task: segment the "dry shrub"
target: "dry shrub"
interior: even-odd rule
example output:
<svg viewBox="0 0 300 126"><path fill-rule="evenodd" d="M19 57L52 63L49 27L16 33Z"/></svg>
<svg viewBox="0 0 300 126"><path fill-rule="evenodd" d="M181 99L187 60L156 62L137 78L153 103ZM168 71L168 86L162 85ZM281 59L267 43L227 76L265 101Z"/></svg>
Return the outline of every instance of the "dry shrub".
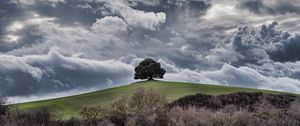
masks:
<svg viewBox="0 0 300 126"><path fill-rule="evenodd" d="M110 120L106 119L103 120L96 125L98 126L115 126Z"/></svg>
<svg viewBox="0 0 300 126"><path fill-rule="evenodd" d="M81 126L82 124L81 125L82 122L78 119L73 117L68 120L64 122L63 121L61 125L64 126Z"/></svg>
<svg viewBox="0 0 300 126"><path fill-rule="evenodd" d="M113 122L119 125L158 125L157 123L161 115L158 111L164 111L164 107L166 103L166 100L164 95L158 91L151 89L137 88L131 97L122 97L118 100L112 104L112 109L110 118L112 122Z"/></svg>
<svg viewBox="0 0 300 126"><path fill-rule="evenodd" d="M42 124L40 125L47 126L49 124L50 124L51 121L55 119L53 118L55 118L53 113L47 108L45 108L47 107L43 108L40 110L34 113L34 117L36 121L37 124Z"/></svg>
<svg viewBox="0 0 300 126"><path fill-rule="evenodd" d="M206 109L198 109L194 107L183 108L179 107L174 107L176 108L172 108L168 113L168 125L171 126L208 126L212 125L210 121L211 115L211 111L210 111Z"/></svg>
<svg viewBox="0 0 300 126"><path fill-rule="evenodd" d="M84 107L80 113L80 114L84 120L88 121L89 122L94 123L100 120L104 117L105 112L105 108L104 110L101 106L88 106Z"/></svg>
<svg viewBox="0 0 300 126"><path fill-rule="evenodd" d="M156 111L158 109L162 107L166 104L166 100L164 95L158 91L151 88L151 89L138 88L133 94L129 102L129 106L132 112L139 113L152 113Z"/></svg>
<svg viewBox="0 0 300 126"><path fill-rule="evenodd" d="M284 116L283 110L279 109L277 109L271 104L270 103L268 100L264 99L263 99L261 103L256 107L256 116L260 118L266 119L275 118L280 118Z"/></svg>
<svg viewBox="0 0 300 126"><path fill-rule="evenodd" d="M2 125L7 121L7 117L9 113L9 107L5 105L6 103L6 98L0 96L0 125Z"/></svg>
<svg viewBox="0 0 300 126"><path fill-rule="evenodd" d="M243 108L238 108L237 106L233 105L228 105L226 106L222 109L218 110L224 113L227 113L232 114L237 111L241 110Z"/></svg>
<svg viewBox="0 0 300 126"><path fill-rule="evenodd" d="M187 107L188 108L175 107L169 111L168 116L169 117L168 124L170 126L252 126L252 124L255 124L253 118L252 114L246 111L241 110L233 112L227 113L223 111L215 111L215 112L208 109L203 108Z"/></svg>
<svg viewBox="0 0 300 126"><path fill-rule="evenodd" d="M137 116L132 116L130 117L129 117L126 119L125 126L136 126L137 124L137 119L138 121Z"/></svg>
<svg viewBox="0 0 300 126"><path fill-rule="evenodd" d="M37 111L21 111L16 107L10 107L6 109L3 109L5 102L0 103L1 111L5 110L6 112L0 116L0 126L81 126L163 126L300 126L300 101L295 101L290 104L294 97L284 95L270 96L262 98L260 93L240 93L227 95L222 95L221 97L205 95L188 96L166 107L166 99L160 92L153 89L144 89L140 88L135 91L131 97L122 97L112 104L112 108L109 113L104 109L99 106L84 107L80 114L82 115L83 119L72 118L68 120L62 120L62 116L55 115L46 108L41 109ZM289 108L285 107L289 104ZM254 100L261 99L258 101ZM194 104L195 106L190 106Z"/></svg>
<svg viewBox="0 0 300 126"><path fill-rule="evenodd" d="M288 110L288 114L293 118L299 121L300 121L300 99L297 100L292 103L291 104Z"/></svg>
<svg viewBox="0 0 300 126"><path fill-rule="evenodd" d="M244 110L242 110L234 112L232 116L230 116L230 121L227 123L231 124L227 126L253 126L257 125L255 124L256 122L254 116L253 118L253 114L248 112Z"/></svg>
<svg viewBox="0 0 300 126"><path fill-rule="evenodd" d="M286 117L284 118L275 118L267 120L265 121L267 121L266 125L269 126L300 126L300 125L299 121L295 120L291 118ZM263 126L262 124L261 126Z"/></svg>
<svg viewBox="0 0 300 126"><path fill-rule="evenodd" d="M110 120L106 119L105 118L95 122L88 122L87 120L83 120L78 118L76 118L73 117L69 119L64 121L59 121L52 124L52 126L115 126Z"/></svg>
<svg viewBox="0 0 300 126"><path fill-rule="evenodd" d="M224 110L217 111L212 113L212 118L210 119L213 124L213 126L253 126L257 125L255 123L256 121L254 117L253 118L253 113L249 112L245 110L238 110L234 108L229 110L231 111ZM237 111L232 111L230 110L235 110Z"/></svg>
<svg viewBox="0 0 300 126"><path fill-rule="evenodd" d="M247 110L251 111L255 111L255 108L257 104L261 104L259 103L264 99L268 101L276 108L282 109L286 109L289 107L290 103L294 101L297 97L293 95L283 94L278 95L270 94L265 94L257 92L252 93L242 92L239 92L235 93L227 94L215 96L212 95L202 94L199 93L195 95L191 95L180 98L179 99L174 101L167 106L171 107L178 106L182 107L193 106L199 107L203 107L214 110L221 109L228 105L233 105L239 108L247 109Z"/></svg>
<svg viewBox="0 0 300 126"><path fill-rule="evenodd" d="M278 118L281 116L270 116L273 118L260 118L256 116L254 112L250 112L244 109L229 109L233 111L230 111L226 110L212 111L208 109L191 107L182 108L180 107L176 107L171 109L168 113L168 119L167 121L169 126L299 126L299 122L290 118Z"/></svg>
<svg viewBox="0 0 300 126"><path fill-rule="evenodd" d="M120 98L112 104L112 109L110 113L110 121L111 119L114 123L119 124L124 124L127 116L128 115L130 111L129 107L128 103L129 105L129 99L126 97L124 96Z"/></svg>
<svg viewBox="0 0 300 126"><path fill-rule="evenodd" d="M5 126L51 126L55 124L54 115L49 109L45 108L41 108L41 109L34 111L22 111L16 110L10 112L12 113L8 116L6 118Z"/></svg>
<svg viewBox="0 0 300 126"><path fill-rule="evenodd" d="M213 113L211 118L210 119L211 122L213 126L228 126L230 121L230 116L228 114L221 111L217 111Z"/></svg>
<svg viewBox="0 0 300 126"><path fill-rule="evenodd" d="M8 114L9 112L9 107L6 105L5 105L7 101L7 100L5 97L1 97L0 95L0 116L3 116Z"/></svg>

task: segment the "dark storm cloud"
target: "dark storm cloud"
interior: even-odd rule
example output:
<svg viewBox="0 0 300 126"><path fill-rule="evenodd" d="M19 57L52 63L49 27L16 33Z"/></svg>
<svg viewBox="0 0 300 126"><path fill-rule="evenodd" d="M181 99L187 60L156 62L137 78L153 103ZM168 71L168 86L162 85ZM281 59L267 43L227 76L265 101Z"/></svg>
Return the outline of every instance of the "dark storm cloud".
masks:
<svg viewBox="0 0 300 126"><path fill-rule="evenodd" d="M42 40L43 36L38 29L39 24L32 24L32 22L25 22L32 19L33 13L29 11L26 7L24 7L17 2L12 0L4 0L0 5L0 36L0 52L6 52L10 51L14 49L31 46L31 45L36 44Z"/></svg>
<svg viewBox="0 0 300 126"><path fill-rule="evenodd" d="M0 79L0 83L2 87L0 90L1 94L0 95L13 96L22 96L35 94L44 95L48 93L67 91L72 89L76 89L92 87L102 88L107 87L113 86L115 84L121 84L131 81L128 78L132 76L132 68L131 66L118 61L94 61L85 59L66 57L63 56L58 52L53 49L46 55L38 56L36 55L20 57L0 55L1 59Z"/></svg>
<svg viewBox="0 0 300 126"><path fill-rule="evenodd" d="M291 8L286 9L282 6L291 5L298 7L297 0L291 0L283 5L284 1L269 0L269 1L250 0L238 1L208 0L120 0L116 1L112 0L19 0L12 5L19 7L20 11L14 10L20 17L6 13L5 17L12 18L6 21L4 36L10 35L12 39L18 40L0 45L6 52L1 53L0 60L0 85L4 88L0 88L0 94L19 97L19 96L38 95L42 93L49 93L66 92L72 90L83 90L92 88L96 89L108 87L112 85L132 82L133 67L144 58L151 57L159 61L167 69L166 79L174 81L185 81L201 83L223 84L237 86L281 90L295 92L300 91L299 80L300 71L299 54L299 35L296 34L298 17L293 17L299 13ZM294 29L293 32L279 29ZM279 23L268 23L278 19ZM53 47L57 48L51 51Z"/></svg>
<svg viewBox="0 0 300 126"><path fill-rule="evenodd" d="M299 34L296 34L296 35L286 40L285 39L283 43L278 43L280 44L276 45L276 50L273 50L269 51L272 60L282 62L287 62L292 61L290 62L299 61L300 59L300 38Z"/></svg>
<svg viewBox="0 0 300 126"><path fill-rule="evenodd" d="M239 6L242 8L244 8L248 9L248 10L253 12L256 13L261 13L260 9L264 7L264 6L261 0L245 0L241 2Z"/></svg>
<svg viewBox="0 0 300 126"><path fill-rule="evenodd" d="M176 1L178 0L155 0L151 1L135 0L128 0L129 3L131 7L135 9L147 11L152 12L163 12L172 13L172 11L180 9L180 10L189 9L194 11L197 13L202 13L211 6L210 5L208 2L207 2L200 0Z"/></svg>
<svg viewBox="0 0 300 126"><path fill-rule="evenodd" d="M108 3L104 1L88 0L64 0L64 2L59 2L55 3L55 5L42 1L37 1L33 4L27 7L36 12L42 16L53 17L55 17L57 22L64 25L71 25L78 24L89 25L93 24L96 20L97 18L101 18L105 16L114 15L109 8L108 8L104 5Z"/></svg>
<svg viewBox="0 0 300 126"><path fill-rule="evenodd" d="M18 41L23 42L18 44L17 45L17 46L22 47L32 46L34 44L38 44L38 43L43 41L43 33L40 33L40 32L37 27L39 26L36 25L28 25L26 26L21 30L17 32L16 31L16 35L19 35L20 37Z"/></svg>
<svg viewBox="0 0 300 126"><path fill-rule="evenodd" d="M6 26L7 26L13 21L22 19L23 13L24 13L23 9L20 5L16 4L13 3L8 0L3 0L2 2L1 0L0 9L0 34L3 34L5 32Z"/></svg>
<svg viewBox="0 0 300 126"><path fill-rule="evenodd" d="M7 52L16 49L24 47L29 47L35 44L37 44L43 40L43 34L37 29L38 25L25 25L27 26L22 26L22 29L17 31L11 32L7 32L3 34L2 35L2 39L0 39L0 52ZM14 39L14 36L16 40L11 40L9 39ZM11 37L13 38L8 38Z"/></svg>
<svg viewBox="0 0 300 126"><path fill-rule="evenodd" d="M14 3L9 0L2 0L0 4L0 52L5 52L14 48L15 44L10 43L6 43L6 30L9 25L14 21L18 20L22 20L23 19L24 9L19 5Z"/></svg>
<svg viewBox="0 0 300 126"><path fill-rule="evenodd" d="M233 47L237 52L243 56L239 61L238 65L245 65L240 62L244 62L252 64L260 64L265 62L261 61L269 58L274 61L281 62L298 61L300 57L300 36L297 34L291 35L290 33L280 30L276 30L277 21L269 25L262 25L260 29L256 30L249 28L248 26L240 27L238 32L235 35L233 39Z"/></svg>
<svg viewBox="0 0 300 126"><path fill-rule="evenodd" d="M295 13L300 14L300 8L299 1L295 0L269 0L242 0L238 6L242 7L240 8L245 8L252 12L259 14L278 14Z"/></svg>
<svg viewBox="0 0 300 126"><path fill-rule="evenodd" d="M202 20L197 20L212 6L209 2L201 0L175 1L171 0L155 0L151 1L135 0L129 0L129 5L134 9L140 10L148 12L162 12L166 13L167 18L165 22L160 27L158 31L147 31L136 29L130 33L129 41L133 39L133 41L138 41L137 45L142 44L134 48L138 51L138 56L142 56L149 55L147 56L157 57L158 54L163 57L175 63L178 67L192 69L196 69L203 64L196 58L198 54L206 55L207 51L213 48L216 42L212 36L215 32L215 28L207 29L207 34L198 29L202 29L202 26L194 26L200 24ZM154 49L150 52L139 50L139 48L145 48L145 47ZM168 43L172 44L172 46L166 44ZM169 50L165 50L166 47Z"/></svg>

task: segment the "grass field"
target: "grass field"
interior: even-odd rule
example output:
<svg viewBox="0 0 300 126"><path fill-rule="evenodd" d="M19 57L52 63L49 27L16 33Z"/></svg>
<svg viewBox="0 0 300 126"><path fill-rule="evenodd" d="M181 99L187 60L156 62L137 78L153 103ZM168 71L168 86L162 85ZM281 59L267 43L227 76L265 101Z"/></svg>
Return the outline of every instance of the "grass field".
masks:
<svg viewBox="0 0 300 126"><path fill-rule="evenodd" d="M95 92L89 93L73 96L67 97L48 100L18 104L19 108L23 110L34 110L46 106L52 111L61 113L67 118L71 116L76 116L81 109L85 106L92 105L100 105L104 107L109 109L110 104L121 96L129 95L136 89L141 87L146 88L152 88L160 90L166 97L169 102L177 99L183 96L188 95L199 93L210 94L214 95L231 93L236 92L258 92L278 94L283 92L277 92L273 91L263 90L244 88L230 87L214 85L197 84L189 83L176 82L154 81L142 81L144 82L139 82L124 86L101 90Z"/></svg>

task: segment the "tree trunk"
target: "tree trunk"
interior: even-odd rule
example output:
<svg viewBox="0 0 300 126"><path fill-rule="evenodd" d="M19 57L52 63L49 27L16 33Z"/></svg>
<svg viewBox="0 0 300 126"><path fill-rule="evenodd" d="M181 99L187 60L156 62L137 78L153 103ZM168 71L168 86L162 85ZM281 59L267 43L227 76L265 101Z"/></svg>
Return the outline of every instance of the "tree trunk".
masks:
<svg viewBox="0 0 300 126"><path fill-rule="evenodd" d="M152 76L150 76L148 80L148 81L153 80L154 80Z"/></svg>

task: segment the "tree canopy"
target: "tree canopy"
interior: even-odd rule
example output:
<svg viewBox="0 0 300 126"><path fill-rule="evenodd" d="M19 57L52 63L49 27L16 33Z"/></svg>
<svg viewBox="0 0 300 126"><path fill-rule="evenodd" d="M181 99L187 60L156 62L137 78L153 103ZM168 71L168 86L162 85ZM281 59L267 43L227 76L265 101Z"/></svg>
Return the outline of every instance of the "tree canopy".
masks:
<svg viewBox="0 0 300 126"><path fill-rule="evenodd" d="M137 67L135 67L135 72L134 79L144 79L153 80L155 78L160 78L162 79L164 75L166 72L167 71L163 68L161 68L161 66L159 62L157 62L154 60L150 58L147 58L142 61L141 61Z"/></svg>

